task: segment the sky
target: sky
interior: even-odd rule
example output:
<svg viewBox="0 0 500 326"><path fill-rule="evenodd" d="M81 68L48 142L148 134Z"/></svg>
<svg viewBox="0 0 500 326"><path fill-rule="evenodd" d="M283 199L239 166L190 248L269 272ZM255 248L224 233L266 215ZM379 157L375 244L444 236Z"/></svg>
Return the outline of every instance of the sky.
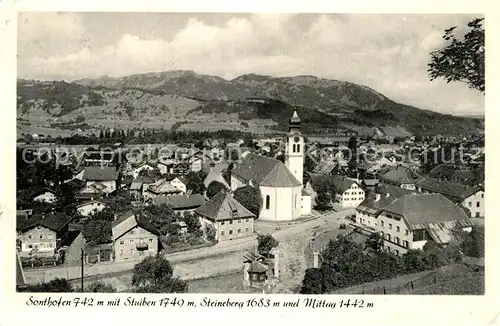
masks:
<svg viewBox="0 0 500 326"><path fill-rule="evenodd" d="M442 80L429 81L427 70L430 52L444 46L443 31L451 26L459 26L458 33L464 32L468 22L475 17L470 15L330 14L262 14L166 13L26 12L20 14L18 20L18 77L43 80L71 80L104 76L116 77L142 73L175 70L192 70L201 74L209 74L231 79L243 74L251 73L279 76L310 75L352 82L368 86L396 101L439 112L460 115L484 115L484 96L460 83L447 83Z"/></svg>

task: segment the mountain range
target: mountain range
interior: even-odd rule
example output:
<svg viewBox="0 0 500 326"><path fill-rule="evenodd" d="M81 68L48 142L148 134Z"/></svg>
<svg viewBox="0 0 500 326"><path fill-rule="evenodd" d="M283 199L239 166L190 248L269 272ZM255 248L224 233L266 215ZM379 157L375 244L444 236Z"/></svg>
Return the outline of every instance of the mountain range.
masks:
<svg viewBox="0 0 500 326"><path fill-rule="evenodd" d="M74 82L18 80L18 117L28 121L37 116L37 121L72 121L76 116L84 117L88 125L105 127L107 126L169 128L175 124L187 129L235 129L261 132L285 130L293 109L297 109L303 121L305 132L326 133L338 128L346 128L369 134L376 128L394 136L405 136L411 134L433 135L438 134L468 134L484 130L484 121L480 119L447 115L398 103L369 87L348 82L305 75L290 77L276 77L252 74L246 74L230 80L215 76L198 74L192 71L170 71L166 72L138 74L122 77L108 77L79 79Z"/></svg>

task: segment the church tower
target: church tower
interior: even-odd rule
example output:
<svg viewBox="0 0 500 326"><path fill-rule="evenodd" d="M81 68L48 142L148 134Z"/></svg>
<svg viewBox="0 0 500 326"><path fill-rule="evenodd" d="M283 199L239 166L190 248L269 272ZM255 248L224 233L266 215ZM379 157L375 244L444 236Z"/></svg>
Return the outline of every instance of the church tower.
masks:
<svg viewBox="0 0 500 326"><path fill-rule="evenodd" d="M289 122L289 132L287 136L286 148L285 163L286 166L289 170L296 178L300 183L303 183L303 176L304 154L304 139L300 131L301 121L295 109L293 115Z"/></svg>

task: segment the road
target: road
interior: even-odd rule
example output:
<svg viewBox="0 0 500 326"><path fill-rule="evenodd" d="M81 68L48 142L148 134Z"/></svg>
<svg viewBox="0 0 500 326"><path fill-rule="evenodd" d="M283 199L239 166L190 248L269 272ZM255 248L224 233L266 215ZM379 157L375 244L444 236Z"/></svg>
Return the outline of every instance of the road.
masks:
<svg viewBox="0 0 500 326"><path fill-rule="evenodd" d="M212 276L235 271L241 269L241 262L242 252L257 246L256 237L249 237L228 242L222 242L214 246L164 255L174 267L175 275L185 279L192 279ZM294 287L301 282L307 265L304 256L304 249L315 233L321 232L333 228L337 228L343 218L354 210L339 211L323 215L318 218L273 232L273 236L280 242L280 261L283 271L280 278L283 284L279 286L288 291L293 291ZM43 269L25 270L25 276L27 283L47 282L55 278L77 279L81 277L81 270L80 266ZM129 261L131 262L113 263L85 266L84 273L85 277L118 273L126 274L132 270L137 261Z"/></svg>

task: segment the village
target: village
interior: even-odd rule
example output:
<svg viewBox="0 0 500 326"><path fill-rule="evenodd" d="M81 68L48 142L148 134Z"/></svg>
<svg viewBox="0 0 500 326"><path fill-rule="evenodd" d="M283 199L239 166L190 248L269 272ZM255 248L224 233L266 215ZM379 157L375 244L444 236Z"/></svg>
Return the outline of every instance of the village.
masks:
<svg viewBox="0 0 500 326"><path fill-rule="evenodd" d="M450 137L389 137L380 128L371 135L359 135L351 129L320 135L304 135L301 130L301 120L296 111L290 119L288 132L269 137L253 135L244 139L193 139L192 143L130 144L123 142L77 145L61 145L34 134L18 143L17 255L18 259L18 290L63 279L76 286L97 284L123 293L132 290L132 274L140 263L155 257L166 259L173 267L173 276L187 282L187 292L239 292L296 293L305 286L307 270L320 269L326 260L324 252L340 235L366 247L375 243L375 249L402 260L407 252L422 251L431 243L439 248L448 248L458 230L471 233L473 229L483 229L485 214L484 165L484 136ZM480 258L471 263L475 267L485 267Z"/></svg>

